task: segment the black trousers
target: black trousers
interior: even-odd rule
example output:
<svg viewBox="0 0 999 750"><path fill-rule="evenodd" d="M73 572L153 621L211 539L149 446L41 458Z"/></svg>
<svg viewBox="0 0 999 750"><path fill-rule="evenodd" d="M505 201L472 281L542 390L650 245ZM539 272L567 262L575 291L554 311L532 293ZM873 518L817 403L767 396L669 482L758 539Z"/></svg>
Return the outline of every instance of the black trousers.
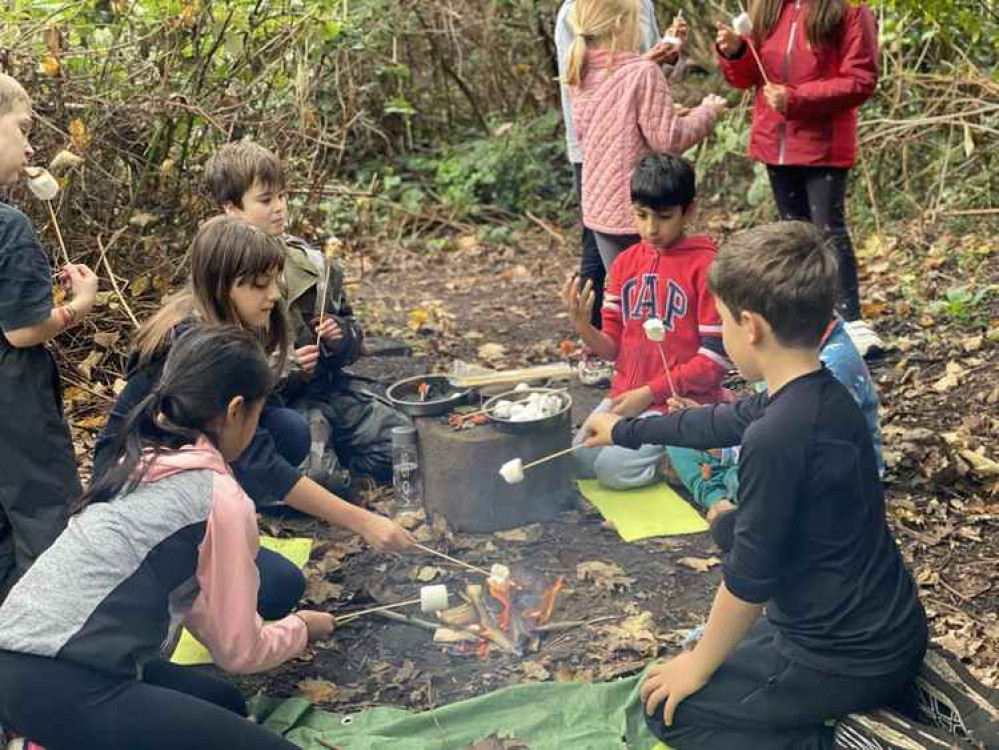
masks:
<svg viewBox="0 0 999 750"><path fill-rule="evenodd" d="M37 557L54 542L66 525L68 506L82 494L71 436L64 417L58 369L50 352L43 346L18 349L11 347L0 334L0 602Z"/></svg>
<svg viewBox="0 0 999 750"><path fill-rule="evenodd" d="M243 750L295 750L296 746L269 730L248 721L244 699L234 686L193 669L158 661L146 666L143 681L108 675L86 667L57 659L0 651L0 723L43 745L48 750L204 750L208 748L239 748Z"/></svg>
<svg viewBox="0 0 999 750"><path fill-rule="evenodd" d="M664 727L661 705L652 717L647 717L647 725L656 736L676 750L718 750L722 748L751 748L755 750L828 750L832 745L833 728L824 724L826 720L888 704L900 697L919 669L923 654L907 668L887 677L853 677L825 673L791 661L778 652L775 646L776 630L762 617L735 650L701 690L685 699L676 710L673 727Z"/></svg>
<svg viewBox="0 0 999 750"><path fill-rule="evenodd" d="M580 282L582 286L587 280L591 281L596 295L594 307L591 317L592 324L597 328L601 329L601 311L606 274L593 231L583 224L581 242ZM580 212L582 218L582 163L574 163L576 194Z"/></svg>
<svg viewBox="0 0 999 750"><path fill-rule="evenodd" d="M849 171L844 168L789 166L768 166L769 178L781 219L807 221L813 223L826 234L838 253L840 284L838 310L845 320L852 321L860 318L859 284L856 257L846 222L845 201Z"/></svg>

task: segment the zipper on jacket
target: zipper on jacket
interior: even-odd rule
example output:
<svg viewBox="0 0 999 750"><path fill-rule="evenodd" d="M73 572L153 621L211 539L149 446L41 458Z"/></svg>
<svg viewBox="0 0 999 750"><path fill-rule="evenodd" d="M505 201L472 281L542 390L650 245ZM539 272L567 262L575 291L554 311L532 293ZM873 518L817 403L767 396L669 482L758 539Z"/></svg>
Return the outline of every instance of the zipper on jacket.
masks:
<svg viewBox="0 0 999 750"><path fill-rule="evenodd" d="M783 70L785 87L789 84L790 74L790 66L792 50L798 24L801 5L801 0L795 0L794 13L787 46L785 52ZM778 129L779 145L778 150L778 161L779 165L785 165L787 138L787 119L785 114L781 123Z"/></svg>

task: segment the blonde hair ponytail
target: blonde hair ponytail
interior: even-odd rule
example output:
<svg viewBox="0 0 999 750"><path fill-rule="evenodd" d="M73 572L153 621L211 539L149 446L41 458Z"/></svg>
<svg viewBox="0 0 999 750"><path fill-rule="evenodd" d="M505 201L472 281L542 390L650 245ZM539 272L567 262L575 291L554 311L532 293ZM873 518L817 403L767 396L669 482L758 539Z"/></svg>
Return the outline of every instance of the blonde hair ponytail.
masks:
<svg viewBox="0 0 999 750"><path fill-rule="evenodd" d="M609 48L613 54L620 51L633 52L638 51L640 36L640 0L577 0L569 15L569 23L575 37L570 49L564 84L571 86L581 86L585 73L585 61L588 42L594 42L599 48Z"/></svg>

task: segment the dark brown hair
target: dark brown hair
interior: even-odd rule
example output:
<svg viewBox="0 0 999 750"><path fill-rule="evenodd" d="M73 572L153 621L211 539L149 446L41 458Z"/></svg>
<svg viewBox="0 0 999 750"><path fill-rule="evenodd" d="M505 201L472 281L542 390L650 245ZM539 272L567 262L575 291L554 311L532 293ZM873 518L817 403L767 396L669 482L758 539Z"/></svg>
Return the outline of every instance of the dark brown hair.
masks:
<svg viewBox="0 0 999 750"><path fill-rule="evenodd" d="M710 291L736 316L745 311L759 314L769 323L778 341L786 347L813 347L818 345L832 317L838 290L838 261L834 252L817 228L806 222L789 221L764 225L735 234L723 245L710 271L708 283Z"/></svg>
<svg viewBox="0 0 999 750"><path fill-rule="evenodd" d="M835 41L842 23L850 7L848 0L805 0L805 25L808 40L814 49ZM749 11L753 26L753 34L756 45L760 46L776 27L782 9L786 0L752 0Z"/></svg>
<svg viewBox="0 0 999 750"><path fill-rule="evenodd" d="M230 203L238 208L243 209L243 198L255 182L274 190L283 190L285 186L285 176L281 162L272 151L250 140L244 140L223 145L207 160L204 177L208 192L217 205L221 208Z"/></svg>
<svg viewBox="0 0 999 750"><path fill-rule="evenodd" d="M192 242L190 249L191 275L185 288L170 298L159 312L143 325L136 339L141 365L146 366L168 343L176 325L192 316L209 325L242 325L231 299L232 286L252 283L257 275L283 270L285 254L281 241L236 216L219 215L202 224ZM288 351L289 337L287 317L283 305L279 304L272 309L268 330L256 332L269 355L276 355L277 372L283 371Z"/></svg>
<svg viewBox="0 0 999 750"><path fill-rule="evenodd" d="M266 397L273 386L275 377L256 337L246 331L230 326L211 326L192 329L180 336L168 355L161 377L151 392L131 410L114 443L112 458L104 464L74 508L77 513L91 503L108 501L120 493L128 493L137 486L159 453L195 443L202 435L219 449L219 438L211 427L214 420L223 415L234 398L242 396L245 409Z"/></svg>

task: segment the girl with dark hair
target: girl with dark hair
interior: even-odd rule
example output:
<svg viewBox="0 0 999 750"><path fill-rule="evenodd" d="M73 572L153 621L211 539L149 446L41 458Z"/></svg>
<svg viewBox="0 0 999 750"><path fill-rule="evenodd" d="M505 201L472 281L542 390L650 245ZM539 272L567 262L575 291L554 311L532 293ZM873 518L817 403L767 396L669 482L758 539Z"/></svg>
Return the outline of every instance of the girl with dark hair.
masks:
<svg viewBox="0 0 999 750"><path fill-rule="evenodd" d="M752 39L743 39L725 24L718 24L717 43L722 71L729 83L738 88L756 90L749 150L750 157L766 165L781 220L810 221L823 231L835 246L839 259L840 314L847 321L846 328L859 351L864 355L884 345L861 316L857 263L846 221L845 201L849 171L857 158L857 108L874 94L878 76L878 48L876 20L865 5L853 5L847 0L753 0L748 7L753 29ZM760 64L747 46L750 41L759 55Z"/></svg>
<svg viewBox="0 0 999 750"><path fill-rule="evenodd" d="M202 673L163 661L184 624L209 648L217 665L230 672L250 673L270 669L298 655L310 640L329 638L336 623L330 614L303 611L266 625L255 611L257 530L254 507L227 467L251 442L275 376L254 335L233 327L196 327L176 339L157 384L126 418L106 461L62 534L13 589L0 610L0 722L54 750L69 748L173 750L186 747L238 747L247 750L290 750L294 745L246 719L246 702L233 686Z"/></svg>
<svg viewBox="0 0 999 750"><path fill-rule="evenodd" d="M287 320L279 297L278 278L286 258L280 241L236 216L218 216L202 224L190 247L191 276L188 286L172 298L139 332L136 350L129 363L128 384L117 401L95 449L95 470L102 470L111 459L110 448L127 415L136 403L148 395L158 381L166 354L178 336L193 327L234 324L253 333L269 355L278 378L277 395L268 400L251 443L232 467L237 479L255 503L282 499L287 505L359 533L377 550L402 550L412 544L409 534L389 519L345 502L300 473L298 467L308 452L310 441L308 425L299 414L281 406L281 399L291 399L316 367L320 352L315 344L290 352ZM259 612L267 619L279 619L297 605L306 585L300 570L279 554L261 548L258 558L261 578Z"/></svg>

